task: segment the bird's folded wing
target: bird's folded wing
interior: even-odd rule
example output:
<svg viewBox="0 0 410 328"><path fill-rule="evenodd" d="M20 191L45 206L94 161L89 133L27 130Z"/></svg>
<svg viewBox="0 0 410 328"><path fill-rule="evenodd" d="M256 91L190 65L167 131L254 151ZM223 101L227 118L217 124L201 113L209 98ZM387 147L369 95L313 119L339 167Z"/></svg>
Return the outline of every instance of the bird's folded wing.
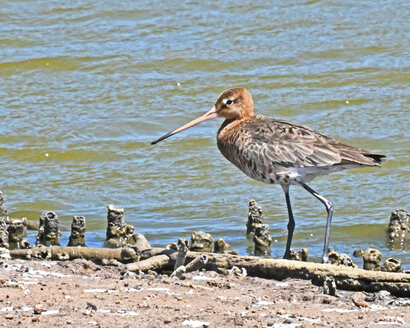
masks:
<svg viewBox="0 0 410 328"><path fill-rule="evenodd" d="M304 126L295 125L291 123L263 117L263 120L259 119L254 121L250 120L241 127L241 131L243 142L238 147L243 149L238 149L245 158L252 157L264 162L267 165L279 165L285 167L300 167L323 166L330 166L342 163L343 158L338 142Z"/></svg>

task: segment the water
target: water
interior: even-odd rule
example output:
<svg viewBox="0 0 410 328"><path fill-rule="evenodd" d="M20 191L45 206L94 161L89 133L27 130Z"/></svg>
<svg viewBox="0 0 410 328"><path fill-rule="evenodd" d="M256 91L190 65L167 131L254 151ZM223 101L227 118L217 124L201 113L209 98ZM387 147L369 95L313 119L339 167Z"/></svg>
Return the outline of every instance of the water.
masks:
<svg viewBox="0 0 410 328"><path fill-rule="evenodd" d="M248 201L253 198L262 206L273 237L272 256L281 257L285 248L287 214L282 188L252 181L224 159L216 147L216 131L221 122L207 122L152 147L149 142L209 109L220 92L234 86L247 87L253 95L258 113L304 124L344 142L387 155L388 161L380 168L369 168L334 174L314 181L311 186L333 202L336 208L330 247L349 254L356 248L378 247L385 256L399 257L409 268L408 250L388 250L385 227L391 212L398 208L409 208L409 158L410 30L408 1L279 1L272 5L265 1L186 2L166 1L27 1L3 1L0 10L0 169L2 176L1 186L10 215L38 219L40 211L53 210L59 214L62 227L68 230L73 215L85 215L88 221L87 244L102 247L106 228L106 205L113 204L126 209L126 220L158 246L189 236L193 230L204 230L225 239L242 254L247 254L252 243L245 238ZM313 258L321 256L326 212L320 203L300 188L292 188L291 193L296 221L294 248L308 247ZM66 231L60 241L65 244L69 238Z"/></svg>

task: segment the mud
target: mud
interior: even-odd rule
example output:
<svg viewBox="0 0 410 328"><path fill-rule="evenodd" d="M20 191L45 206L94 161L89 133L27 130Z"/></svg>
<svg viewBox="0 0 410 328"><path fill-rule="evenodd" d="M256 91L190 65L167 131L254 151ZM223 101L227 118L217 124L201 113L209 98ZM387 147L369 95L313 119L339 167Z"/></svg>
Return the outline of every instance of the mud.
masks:
<svg viewBox="0 0 410 328"><path fill-rule="evenodd" d="M409 299L397 298L384 291L372 294L337 291L337 296L323 295L323 288L312 285L308 280L288 279L281 281L232 274L225 276L212 272L195 272L184 274L181 279L155 274L137 274L123 271L115 262L108 266L100 266L90 261L79 259L70 262L9 260L0 262L0 326L5 327L204 327L408 327L410 322Z"/></svg>

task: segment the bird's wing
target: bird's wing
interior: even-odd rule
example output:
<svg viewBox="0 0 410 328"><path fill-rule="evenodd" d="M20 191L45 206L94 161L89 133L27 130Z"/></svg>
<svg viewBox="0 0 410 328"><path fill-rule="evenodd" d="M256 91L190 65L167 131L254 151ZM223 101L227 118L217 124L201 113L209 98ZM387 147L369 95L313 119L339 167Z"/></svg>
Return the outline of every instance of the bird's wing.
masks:
<svg viewBox="0 0 410 328"><path fill-rule="evenodd" d="M239 151L246 157L252 157L271 165L279 165L285 167L294 167L329 166L343 163L343 159L340 151L337 146L338 142L306 127L292 124L288 122L276 120L267 117L257 116L242 125L239 133L243 136L241 145L237 148L244 148Z"/></svg>

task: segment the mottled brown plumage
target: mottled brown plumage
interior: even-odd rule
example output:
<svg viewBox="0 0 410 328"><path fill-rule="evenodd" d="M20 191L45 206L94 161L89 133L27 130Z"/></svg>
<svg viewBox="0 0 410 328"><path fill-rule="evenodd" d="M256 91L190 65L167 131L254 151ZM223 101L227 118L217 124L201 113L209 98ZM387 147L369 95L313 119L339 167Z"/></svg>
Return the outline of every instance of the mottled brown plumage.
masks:
<svg viewBox="0 0 410 328"><path fill-rule="evenodd" d="M251 178L263 182L273 184L280 184L284 190L289 214L288 237L284 258L289 258L289 254L294 227L294 221L289 196L289 185L300 185L317 198L325 205L328 214L323 255L323 262L329 262L327 256L333 207L331 203L305 184L317 176L336 171L364 166L378 166L386 156L360 149L338 142L307 127L259 115L255 115L252 97L246 89L240 88L225 90L218 98L214 106L207 113L158 139L151 144L154 144L170 136L209 119L220 117L226 118L217 134L217 142L219 150L226 158Z"/></svg>

